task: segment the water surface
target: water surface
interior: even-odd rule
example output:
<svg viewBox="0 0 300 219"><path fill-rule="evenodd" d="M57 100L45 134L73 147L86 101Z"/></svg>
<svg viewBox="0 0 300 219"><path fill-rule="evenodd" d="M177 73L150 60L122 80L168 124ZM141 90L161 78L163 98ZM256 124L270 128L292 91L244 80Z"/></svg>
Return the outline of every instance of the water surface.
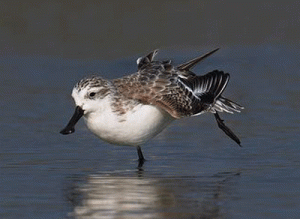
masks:
<svg viewBox="0 0 300 219"><path fill-rule="evenodd" d="M300 193L299 104L300 88L298 49L288 46L263 45L259 47L235 47L224 49L195 68L195 72L201 74L216 69L221 69L232 74L224 95L246 107L241 114L220 114L226 123L240 137L243 148L239 147L218 128L213 116L208 114L176 121L158 136L142 147L147 160L142 170L137 169L137 156L135 148L112 146L98 139L88 131L83 122L79 122L75 133L67 136L60 135L59 131L64 127L73 112L74 106L70 96L73 85L84 76L97 73L107 78L114 78L136 71L135 61L138 56L110 61L30 57L15 56L0 58L0 69L4 74L1 81L1 110L0 195L0 214L2 218L98 218L272 218L295 218L299 215ZM172 57L176 64L199 55L196 51L163 50L158 58Z"/></svg>
<svg viewBox="0 0 300 219"><path fill-rule="evenodd" d="M299 1L223 1L123 1L119 0L101 1L90 0L84 1L15 1L1 0L0 5L0 157L0 219L29 218L200 218L229 219L252 218L300 218L300 162L299 135L300 131L299 102L300 90ZM193 70L198 74L204 74L216 69L231 73L231 79L223 95L245 107L241 114L220 114L226 124L240 137L243 148L239 147L218 128L213 115L208 114L176 121L162 133L142 147L146 160L143 169L138 169L136 148L112 146L98 139L88 131L82 120L78 122L75 134L64 136L58 133L66 125L74 110L74 105L70 95L72 88L77 81L86 76L96 74L110 79L120 77L136 71L136 58L160 47L159 60L172 59L175 66L218 47L222 47L219 51Z"/></svg>

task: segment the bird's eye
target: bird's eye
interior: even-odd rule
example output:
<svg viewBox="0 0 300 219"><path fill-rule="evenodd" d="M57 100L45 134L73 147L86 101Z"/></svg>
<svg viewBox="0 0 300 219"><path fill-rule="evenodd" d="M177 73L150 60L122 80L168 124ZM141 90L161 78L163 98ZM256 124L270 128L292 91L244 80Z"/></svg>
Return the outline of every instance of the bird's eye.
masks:
<svg viewBox="0 0 300 219"><path fill-rule="evenodd" d="M91 92L89 95L90 97L94 97L96 93L95 92Z"/></svg>

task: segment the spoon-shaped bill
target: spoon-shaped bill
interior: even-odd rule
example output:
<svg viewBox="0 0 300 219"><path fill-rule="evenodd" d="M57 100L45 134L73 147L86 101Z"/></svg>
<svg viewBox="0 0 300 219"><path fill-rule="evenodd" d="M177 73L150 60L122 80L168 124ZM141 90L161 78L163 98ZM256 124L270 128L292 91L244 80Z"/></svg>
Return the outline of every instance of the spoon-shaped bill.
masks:
<svg viewBox="0 0 300 219"><path fill-rule="evenodd" d="M74 128L76 124L79 120L84 114L84 110L80 107L78 105L75 109L75 111L72 117L66 127L59 132L64 135L70 134L74 132L75 132L75 128Z"/></svg>

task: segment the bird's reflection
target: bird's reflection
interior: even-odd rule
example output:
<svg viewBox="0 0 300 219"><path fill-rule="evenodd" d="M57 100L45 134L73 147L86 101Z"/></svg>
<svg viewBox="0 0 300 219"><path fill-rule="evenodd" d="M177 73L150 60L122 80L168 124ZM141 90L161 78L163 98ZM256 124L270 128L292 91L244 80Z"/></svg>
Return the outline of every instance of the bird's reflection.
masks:
<svg viewBox="0 0 300 219"><path fill-rule="evenodd" d="M223 218L227 213L223 203L229 200L235 176L240 175L237 173L227 173L217 174L211 177L174 177L148 176L139 171L138 173L116 173L96 174L84 177L73 177L66 194L73 207L73 212L68 215L72 218L131 218L219 218Z"/></svg>

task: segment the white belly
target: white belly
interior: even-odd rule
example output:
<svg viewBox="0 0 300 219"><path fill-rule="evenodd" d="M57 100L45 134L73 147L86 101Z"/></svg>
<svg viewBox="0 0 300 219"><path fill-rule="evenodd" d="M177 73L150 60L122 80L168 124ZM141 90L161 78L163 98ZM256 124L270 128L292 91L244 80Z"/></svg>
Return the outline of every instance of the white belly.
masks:
<svg viewBox="0 0 300 219"><path fill-rule="evenodd" d="M164 111L156 107L151 105L147 105L139 104L130 111L120 116L112 112L110 108L100 113L92 113L86 118L86 122L89 129L96 135L103 140L113 144L135 146L140 145L152 138L159 133L168 125L175 119Z"/></svg>

